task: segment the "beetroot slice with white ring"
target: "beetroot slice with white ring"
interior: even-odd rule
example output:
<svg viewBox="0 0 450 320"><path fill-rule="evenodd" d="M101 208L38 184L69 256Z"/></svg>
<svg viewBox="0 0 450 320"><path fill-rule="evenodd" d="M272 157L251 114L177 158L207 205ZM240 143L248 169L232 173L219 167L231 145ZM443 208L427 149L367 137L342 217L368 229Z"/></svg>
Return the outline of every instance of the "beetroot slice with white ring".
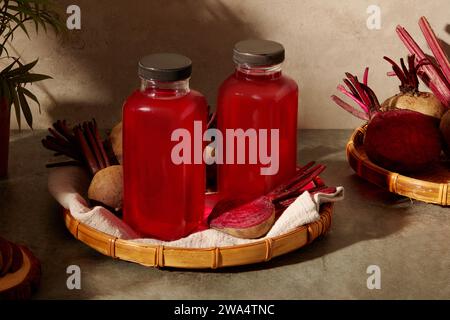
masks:
<svg viewBox="0 0 450 320"><path fill-rule="evenodd" d="M250 202L240 199L224 199L218 202L212 211L208 219L210 227L240 238L254 239L264 236L270 229L274 223L276 211L287 207L281 202L296 198L304 191L316 187L313 181L325 170L325 166L320 164L313 166L314 162L311 162L298 170L295 174L288 182L276 187L273 191Z"/></svg>
<svg viewBox="0 0 450 320"><path fill-rule="evenodd" d="M225 207L233 207L238 204L241 200L223 200L216 205L211 214L209 219L210 223L210 227L219 230L236 237L249 239L258 238L266 234L272 226L275 220L275 206L268 197L261 197L249 203L239 205L233 209L229 210Z"/></svg>

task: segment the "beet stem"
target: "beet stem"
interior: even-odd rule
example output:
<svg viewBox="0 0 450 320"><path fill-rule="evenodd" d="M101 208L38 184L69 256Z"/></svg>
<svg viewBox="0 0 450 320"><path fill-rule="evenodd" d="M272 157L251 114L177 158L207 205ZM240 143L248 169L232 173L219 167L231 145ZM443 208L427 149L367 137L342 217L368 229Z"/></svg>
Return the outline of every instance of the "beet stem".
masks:
<svg viewBox="0 0 450 320"><path fill-rule="evenodd" d="M366 67L364 72L363 79L363 84L367 86L368 84L368 83L369 67Z"/></svg>
<svg viewBox="0 0 450 320"><path fill-rule="evenodd" d="M70 142L75 144L77 143L75 138L73 134L71 132L69 128L68 128L65 120L61 121L62 120L57 120L53 125L53 126L58 133L59 133Z"/></svg>
<svg viewBox="0 0 450 320"><path fill-rule="evenodd" d="M86 138L86 140L88 143L89 147L93 154L100 169L104 168L105 166L102 156L96 142L92 133L90 129L89 124L88 122L84 122L82 126L83 130L83 133Z"/></svg>
<svg viewBox="0 0 450 320"><path fill-rule="evenodd" d="M304 173L299 181L295 186L288 190L279 194L275 194L270 196L272 202L275 203L282 201L288 198L301 192L301 189L311 182L312 182L314 178L315 178L326 169L326 166L319 164Z"/></svg>
<svg viewBox="0 0 450 320"><path fill-rule="evenodd" d="M332 95L331 98L335 103L346 111L350 113L356 117L362 120L368 121L369 119L369 115L366 113L358 110L353 107L349 104L344 101L335 95Z"/></svg>
<svg viewBox="0 0 450 320"><path fill-rule="evenodd" d="M216 112L213 112L211 115L209 120L207 124L207 129L211 128L211 127L214 122L216 118Z"/></svg>
<svg viewBox="0 0 450 320"><path fill-rule="evenodd" d="M268 194L269 197L277 194L286 190L290 188L294 185L301 179L305 172L306 171L312 167L315 163L313 160L297 170L294 176L295 177L290 178L287 182L277 187Z"/></svg>
<svg viewBox="0 0 450 320"><path fill-rule="evenodd" d="M345 95L350 98L356 103L367 113L369 112L369 106L367 106L355 96L354 96L343 87L345 86L339 85L338 84L337 88L339 91Z"/></svg>
<svg viewBox="0 0 450 320"><path fill-rule="evenodd" d="M386 56L382 57L392 65L393 70L401 82L401 87L405 86L408 82L407 77L408 76L404 74L402 70L397 64L397 63L393 61L393 60Z"/></svg>
<svg viewBox="0 0 450 320"><path fill-rule="evenodd" d="M96 159L92 152L92 151L89 147L89 145L83 133L80 125L74 128L75 137L76 137L79 145L83 153L86 162L92 174L95 175L100 169Z"/></svg>
<svg viewBox="0 0 450 320"><path fill-rule="evenodd" d="M362 88L360 82L359 82L357 77L347 72L345 73L347 77L355 87L355 88L358 92L359 96L361 97L362 101L366 106L370 106L370 100Z"/></svg>
<svg viewBox="0 0 450 320"><path fill-rule="evenodd" d="M111 161L108 156L105 148L101 138L97 123L95 119L93 119L93 126L94 134L96 138L98 144L103 157L106 165L106 167L111 166Z"/></svg>
<svg viewBox="0 0 450 320"><path fill-rule="evenodd" d="M56 139L55 138L51 136L47 136L46 138L41 141L43 146L47 149L60 153L61 153L67 156L76 160L82 161L83 157L81 156L75 151L69 147L58 144Z"/></svg>
<svg viewBox="0 0 450 320"><path fill-rule="evenodd" d="M419 25L424 36L443 74L445 79L447 80L447 84L450 84L450 62L448 58L442 48L431 26L425 17L421 17L419 20Z"/></svg>
<svg viewBox="0 0 450 320"><path fill-rule="evenodd" d="M424 82L441 102L445 107L450 107L450 83L447 82L445 78L439 70L439 67L437 67L432 64L428 64L422 66L418 74ZM427 58L425 54L415 41L407 31L406 29L399 25L396 29L396 31L400 39L404 44L411 54L415 54L416 60L421 61Z"/></svg>
<svg viewBox="0 0 450 320"><path fill-rule="evenodd" d="M347 79L343 79L343 81L352 93L354 97L355 97L359 100L362 100L358 93L351 82Z"/></svg>

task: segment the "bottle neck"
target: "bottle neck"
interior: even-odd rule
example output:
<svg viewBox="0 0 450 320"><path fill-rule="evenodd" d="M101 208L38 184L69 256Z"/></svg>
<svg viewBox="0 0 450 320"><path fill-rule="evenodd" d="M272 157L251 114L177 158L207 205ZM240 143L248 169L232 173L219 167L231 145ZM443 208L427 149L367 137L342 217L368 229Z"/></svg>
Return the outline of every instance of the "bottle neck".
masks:
<svg viewBox="0 0 450 320"><path fill-rule="evenodd" d="M237 78L241 79L254 80L271 80L280 78L282 74L281 64L266 66L250 66L247 64L236 64L235 70L235 74Z"/></svg>
<svg viewBox="0 0 450 320"><path fill-rule="evenodd" d="M156 80L152 80L141 78L141 84L140 91L145 94L153 98L166 99L175 98L187 95L190 91L189 82L189 78L187 79L177 81L165 82L160 81Z"/></svg>

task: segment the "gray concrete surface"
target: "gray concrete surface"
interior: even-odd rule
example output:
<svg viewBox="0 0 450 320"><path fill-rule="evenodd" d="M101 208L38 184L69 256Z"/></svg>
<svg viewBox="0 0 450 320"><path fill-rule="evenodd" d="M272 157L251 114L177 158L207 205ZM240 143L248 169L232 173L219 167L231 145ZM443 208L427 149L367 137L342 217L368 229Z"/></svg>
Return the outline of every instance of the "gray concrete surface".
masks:
<svg viewBox="0 0 450 320"><path fill-rule="evenodd" d="M404 299L450 299L450 213L448 209L402 198L388 193L355 176L345 160L345 144L351 132L347 130L308 130L300 132L299 160L305 162L313 159L327 164L328 168L323 176L329 185L343 185L346 189L346 200L336 205L331 232L323 239L307 247L264 264L214 271L160 270L111 259L100 254L74 239L65 228L59 215L58 206L47 192L45 162L50 154L39 145L45 131L14 133L12 137L10 179L0 182L0 234L11 240L28 245L41 260L43 269L42 285L35 299L112 299L322 299ZM74 264L80 266L82 273L82 289L70 291L66 286L66 267ZM366 284L368 275L365 271L369 265L378 265L381 269L381 290L368 290Z"/></svg>

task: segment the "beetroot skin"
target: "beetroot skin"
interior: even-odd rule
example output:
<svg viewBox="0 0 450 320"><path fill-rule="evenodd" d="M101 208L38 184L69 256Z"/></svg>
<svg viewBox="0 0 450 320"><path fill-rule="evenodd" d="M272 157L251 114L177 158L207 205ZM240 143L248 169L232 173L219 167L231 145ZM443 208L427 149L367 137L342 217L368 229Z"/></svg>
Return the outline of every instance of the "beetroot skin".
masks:
<svg viewBox="0 0 450 320"><path fill-rule="evenodd" d="M419 171L427 168L431 164L439 159L442 148L441 138L437 122L435 118L410 110L392 110L394 111L381 112L374 116L368 125L364 141L364 146L369 159L376 164L391 171L398 172L410 172Z"/></svg>

